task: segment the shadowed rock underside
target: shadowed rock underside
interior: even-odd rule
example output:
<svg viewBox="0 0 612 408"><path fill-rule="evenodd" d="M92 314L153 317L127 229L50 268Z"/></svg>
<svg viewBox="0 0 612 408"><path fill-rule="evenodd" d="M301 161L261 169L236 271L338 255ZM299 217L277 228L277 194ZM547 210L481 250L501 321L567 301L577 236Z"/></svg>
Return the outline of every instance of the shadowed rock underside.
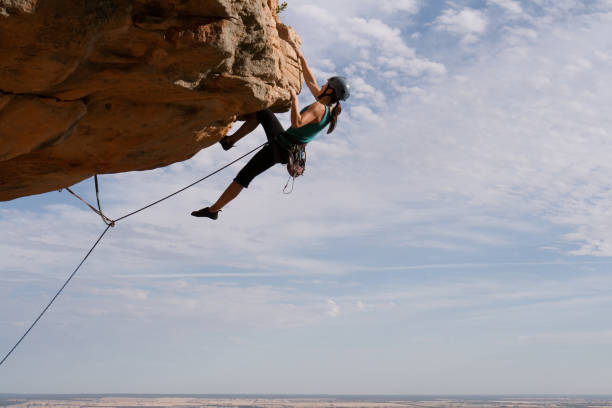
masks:
<svg viewBox="0 0 612 408"><path fill-rule="evenodd" d="M220 140L240 115L269 107L276 111L286 111L289 106L288 88L299 89L302 80L297 59L287 40L300 43L294 31L280 23L276 14L278 0L0 0L0 201L61 189L97 174L153 169L184 160Z"/></svg>

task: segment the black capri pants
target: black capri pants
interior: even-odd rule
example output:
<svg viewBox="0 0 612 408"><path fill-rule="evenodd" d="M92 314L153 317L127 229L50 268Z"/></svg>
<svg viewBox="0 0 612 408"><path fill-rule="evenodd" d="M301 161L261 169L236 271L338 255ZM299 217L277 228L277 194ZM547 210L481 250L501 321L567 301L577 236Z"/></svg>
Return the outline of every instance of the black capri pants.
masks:
<svg viewBox="0 0 612 408"><path fill-rule="evenodd" d="M287 164L288 160L288 151L278 143L278 138L284 131L282 126L272 111L266 109L256 113L257 120L263 126L268 142L262 149L258 151L240 171L235 178L234 181L246 189L251 181L256 177L277 163Z"/></svg>

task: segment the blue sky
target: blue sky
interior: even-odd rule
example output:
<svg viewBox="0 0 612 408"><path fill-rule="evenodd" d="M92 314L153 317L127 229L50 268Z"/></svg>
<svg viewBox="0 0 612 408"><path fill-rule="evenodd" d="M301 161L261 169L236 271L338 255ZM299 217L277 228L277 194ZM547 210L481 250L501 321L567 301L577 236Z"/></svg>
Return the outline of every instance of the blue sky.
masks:
<svg viewBox="0 0 612 408"><path fill-rule="evenodd" d="M119 224L107 236L51 310L0 370L0 392L115 393L392 393L396 394L611 393L612 363L612 295L612 194L610 186L612 143L612 1L495 0L477 1L362 0L292 1L280 17L301 35L304 53L320 81L335 73L348 76L354 89L333 135L322 135L309 146L308 170L289 197L281 193L287 174L280 165L259 178L213 222L190 218L189 212L212 202L240 168L240 164L179 196ZM0 203L0 257L0 350L9 350L105 227L98 218L66 193L52 193ZM189 161L154 171L101 176L103 208L114 219L193 181L265 140L260 129L229 153L212 146ZM74 188L94 201L92 180ZM312 99L303 91L302 105Z"/></svg>

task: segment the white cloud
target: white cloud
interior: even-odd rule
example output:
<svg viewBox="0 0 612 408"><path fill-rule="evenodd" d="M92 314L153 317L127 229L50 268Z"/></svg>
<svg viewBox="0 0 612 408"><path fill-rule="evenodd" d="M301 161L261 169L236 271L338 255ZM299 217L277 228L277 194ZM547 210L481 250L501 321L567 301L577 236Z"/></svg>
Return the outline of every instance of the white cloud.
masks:
<svg viewBox="0 0 612 408"><path fill-rule="evenodd" d="M421 0L383 0L381 6L384 11L388 13L398 12L396 11L405 12L411 14L416 14L420 10L421 6Z"/></svg>
<svg viewBox="0 0 612 408"><path fill-rule="evenodd" d="M342 22L345 17L352 16L358 16L380 18L387 18L394 13L399 13L404 18L411 16L419 12L422 7L424 2L421 0L382 0L374 5L371 0L340 0L332 2L321 0L311 0L307 4L315 7L319 12L309 14L309 17L317 17L326 18L327 15L337 16ZM301 18L302 5L298 4L292 5L287 10L288 13L296 12ZM316 9L310 8L311 12Z"/></svg>
<svg viewBox="0 0 612 408"><path fill-rule="evenodd" d="M386 72L388 79L400 84L405 76L416 77L423 75L443 75L446 71L443 65L417 55L414 49L407 45L399 28L393 27L378 18L368 18L360 16L351 15L349 11L341 14L328 13L323 20L317 17L323 12L323 8L316 5L311 4L298 6L297 13L300 17L300 22L308 23L310 27L317 27L315 32L301 30L301 34L305 44L310 44L315 48L325 44L331 49L338 60L344 60L349 63L345 70L346 74L362 78L366 75L377 79L379 72ZM321 37L322 32L331 32L332 36ZM324 62L321 66L328 70L329 66L323 57ZM315 70L318 64L315 59L312 64ZM408 4L400 3L401 7L408 7Z"/></svg>
<svg viewBox="0 0 612 408"><path fill-rule="evenodd" d="M369 122L373 125L377 123L380 117L374 113L368 106L364 105L356 105L351 108L351 115L359 119L360 121Z"/></svg>
<svg viewBox="0 0 612 408"><path fill-rule="evenodd" d="M149 299L149 294L147 290L124 287L125 288L104 289L94 288L90 290L91 294L99 296L108 296L112 297L116 296L124 298L128 300L135 301L143 301Z"/></svg>
<svg viewBox="0 0 612 408"><path fill-rule="evenodd" d="M405 75L416 76L427 74L439 75L445 73L445 69L442 64L430 61L425 58L417 57L415 50L407 46L403 38L399 29L393 28L379 20L373 19L369 20L361 18L351 18L350 31L340 31L340 38L344 38L347 43L356 44L363 46L368 46L372 48L371 54L379 55L374 61L378 62L376 70L380 70L386 68ZM370 62L373 62L370 57Z"/></svg>
<svg viewBox="0 0 612 408"><path fill-rule="evenodd" d="M520 2L519 2L515 0L488 0L488 3L497 5L498 6L512 13L519 14L523 12Z"/></svg>
<svg viewBox="0 0 612 408"><path fill-rule="evenodd" d="M461 35L463 43L472 43L478 41L478 36L484 33L488 24L488 20L486 16L482 11L470 8L465 8L460 10L450 9L446 9L435 20L434 25L438 30L442 30Z"/></svg>
<svg viewBox="0 0 612 408"><path fill-rule="evenodd" d="M340 312L340 308L334 300L329 299L327 302L327 314L331 317L335 317L339 316Z"/></svg>
<svg viewBox="0 0 612 408"><path fill-rule="evenodd" d="M313 4L300 4L297 8L297 13L304 18L312 20L317 22L318 24L327 26L332 27L336 26L338 23L337 17L327 9L317 5Z"/></svg>

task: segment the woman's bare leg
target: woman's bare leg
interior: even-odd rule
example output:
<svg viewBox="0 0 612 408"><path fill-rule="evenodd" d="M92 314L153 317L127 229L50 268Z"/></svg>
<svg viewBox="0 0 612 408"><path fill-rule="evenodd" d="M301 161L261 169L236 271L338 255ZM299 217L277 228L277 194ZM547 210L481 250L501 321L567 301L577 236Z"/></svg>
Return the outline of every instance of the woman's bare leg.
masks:
<svg viewBox="0 0 612 408"><path fill-rule="evenodd" d="M227 136L228 140L233 144L240 140L242 138L256 129L259 124L257 117L255 113L254 113L247 116L245 121L235 133L231 135Z"/></svg>
<svg viewBox="0 0 612 408"><path fill-rule="evenodd" d="M208 208L212 212L219 212L222 208L239 195L243 188L244 187L234 181L233 181L221 195L215 203Z"/></svg>

